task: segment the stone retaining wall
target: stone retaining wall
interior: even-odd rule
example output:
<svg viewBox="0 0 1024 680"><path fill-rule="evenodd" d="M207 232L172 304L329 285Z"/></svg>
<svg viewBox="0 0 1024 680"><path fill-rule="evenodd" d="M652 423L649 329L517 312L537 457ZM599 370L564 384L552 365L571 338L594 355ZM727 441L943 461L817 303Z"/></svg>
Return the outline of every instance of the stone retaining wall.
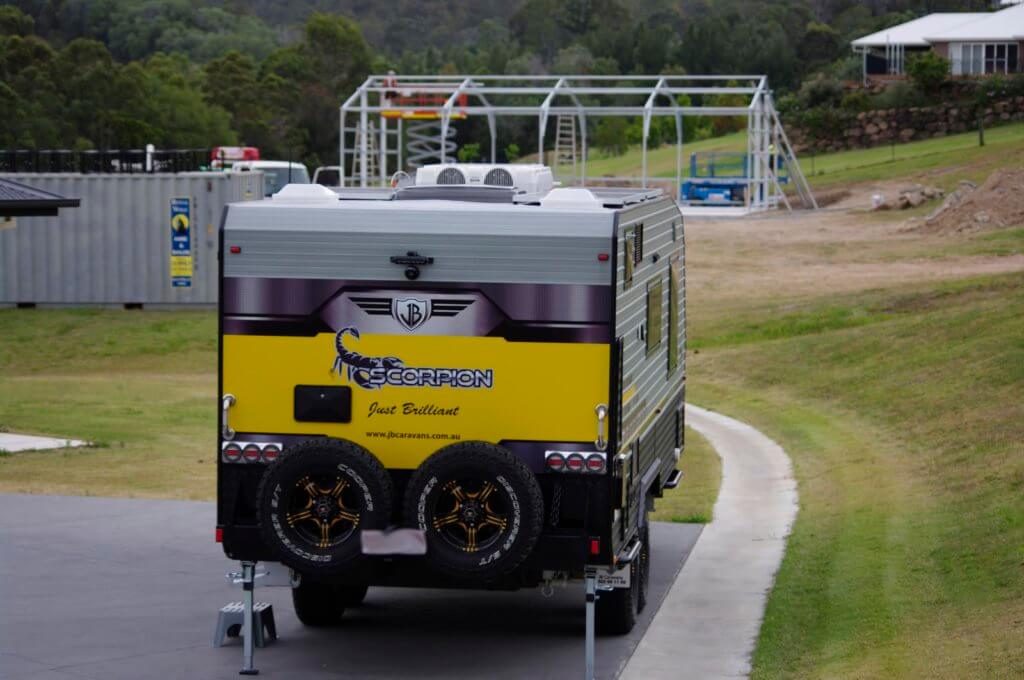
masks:
<svg viewBox="0 0 1024 680"><path fill-rule="evenodd" d="M887 109L848 114L849 120L827 139L812 139L808 132L795 125L787 125L787 131L797 153L812 151L824 152L877 146L943 136L977 129L977 119L972 107L952 103L931 107L914 107L903 109ZM1016 96L993 103L983 111L984 126L988 127L1007 122L1024 120L1024 96Z"/></svg>

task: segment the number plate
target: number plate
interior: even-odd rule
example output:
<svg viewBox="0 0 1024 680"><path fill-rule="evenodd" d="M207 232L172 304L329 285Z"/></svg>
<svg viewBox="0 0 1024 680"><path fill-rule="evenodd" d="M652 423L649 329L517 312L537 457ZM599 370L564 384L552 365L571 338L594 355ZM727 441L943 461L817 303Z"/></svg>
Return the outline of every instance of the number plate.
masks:
<svg viewBox="0 0 1024 680"><path fill-rule="evenodd" d="M597 588L606 590L618 588L629 588L631 584L630 577L631 568L627 567L613 571L607 567L599 569L597 573Z"/></svg>

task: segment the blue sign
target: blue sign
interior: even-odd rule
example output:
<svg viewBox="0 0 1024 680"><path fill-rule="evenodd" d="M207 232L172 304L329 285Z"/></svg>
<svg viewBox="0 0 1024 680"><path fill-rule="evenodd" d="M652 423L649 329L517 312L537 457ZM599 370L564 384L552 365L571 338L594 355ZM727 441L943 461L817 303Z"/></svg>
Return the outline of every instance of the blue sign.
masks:
<svg viewBox="0 0 1024 680"><path fill-rule="evenodd" d="M170 225L171 247L170 267L171 283L173 287L191 287L193 268L193 259L191 251L191 200L187 198L172 198L170 202Z"/></svg>

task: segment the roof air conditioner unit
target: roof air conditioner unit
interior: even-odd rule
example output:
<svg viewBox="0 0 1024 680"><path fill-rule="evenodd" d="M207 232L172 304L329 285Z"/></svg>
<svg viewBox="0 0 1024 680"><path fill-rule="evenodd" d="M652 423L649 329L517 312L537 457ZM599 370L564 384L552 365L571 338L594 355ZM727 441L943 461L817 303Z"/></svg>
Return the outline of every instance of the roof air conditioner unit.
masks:
<svg viewBox="0 0 1024 680"><path fill-rule="evenodd" d="M552 172L547 166L538 164L493 164L435 164L423 166L416 171L416 186L454 185L500 187L512 188L518 193L532 194L542 196L548 193L554 185Z"/></svg>

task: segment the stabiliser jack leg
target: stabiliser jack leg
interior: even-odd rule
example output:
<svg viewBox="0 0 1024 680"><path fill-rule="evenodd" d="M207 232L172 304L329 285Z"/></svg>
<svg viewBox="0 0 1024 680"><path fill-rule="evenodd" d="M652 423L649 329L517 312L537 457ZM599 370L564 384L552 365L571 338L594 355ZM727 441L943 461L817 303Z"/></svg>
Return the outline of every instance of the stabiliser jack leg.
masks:
<svg viewBox="0 0 1024 680"><path fill-rule="evenodd" d="M595 611L597 596L597 589L596 585L597 577L596 570L588 567L585 572L585 595L586 619L585 642L585 680L594 680L595 674Z"/></svg>
<svg viewBox="0 0 1024 680"><path fill-rule="evenodd" d="M243 667L240 671L240 675L257 675L260 671L253 666L255 641L254 618L254 594L256 561L242 561L242 570L243 604L244 608L242 633L243 637Z"/></svg>

